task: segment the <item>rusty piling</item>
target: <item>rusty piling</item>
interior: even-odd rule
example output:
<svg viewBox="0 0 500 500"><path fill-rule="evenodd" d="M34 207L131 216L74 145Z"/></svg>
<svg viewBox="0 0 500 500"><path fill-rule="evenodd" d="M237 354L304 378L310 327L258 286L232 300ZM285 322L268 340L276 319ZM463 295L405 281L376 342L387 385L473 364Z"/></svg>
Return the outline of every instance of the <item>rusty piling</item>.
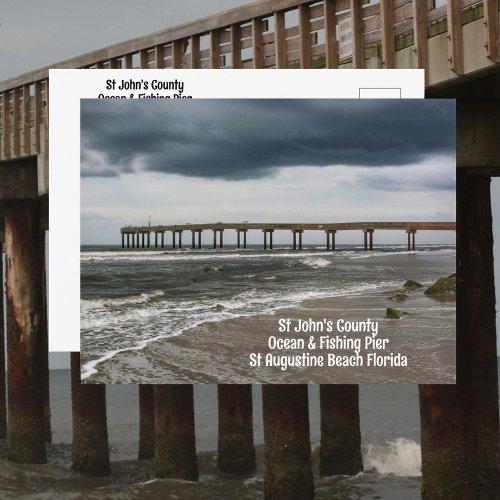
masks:
<svg viewBox="0 0 500 500"><path fill-rule="evenodd" d="M80 380L80 353L74 352L71 355L71 375L73 430L72 465L74 471L84 474L96 476L104 476L110 474L109 450L107 429L106 406L106 385L82 384Z"/></svg>
<svg viewBox="0 0 500 500"><path fill-rule="evenodd" d="M307 385L262 385L263 419L264 423L265 468L264 481L264 499L310 500L314 497L314 485L311 464L311 449L309 431L308 398Z"/></svg>
<svg viewBox="0 0 500 500"><path fill-rule="evenodd" d="M138 460L154 458L155 429L154 424L155 417L154 408L154 385L149 385L139 384L139 411L140 417L139 440L139 445Z"/></svg>
<svg viewBox="0 0 500 500"><path fill-rule="evenodd" d="M7 336L8 356L8 460L24 463L46 463L45 439L44 386L42 371L44 367L42 338L46 327L46 310L44 309L42 276L39 269L44 266L43 255L40 251L42 238L40 219L40 203L36 200L7 201L4 206L6 265Z"/></svg>
<svg viewBox="0 0 500 500"><path fill-rule="evenodd" d="M253 421L252 386L248 384L239 384L227 385L218 385L218 408L219 422L217 463L219 471L230 474L239 475L251 474L255 471L256 465L253 441Z"/></svg>
<svg viewBox="0 0 500 500"><path fill-rule="evenodd" d="M4 293L3 264L3 219L0 222L0 439L5 439L7 436L7 412L6 389L6 379L5 375L6 371L5 358L5 345L4 322Z"/></svg>
<svg viewBox="0 0 500 500"><path fill-rule="evenodd" d="M188 384L176 385L154 385L155 429L155 469L158 476L163 478L168 477L194 481L198 481L198 470L196 453L194 415L193 386Z"/></svg>
<svg viewBox="0 0 500 500"><path fill-rule="evenodd" d="M422 499L440 499L497 498L499 486L499 415L496 347L492 225L489 177L474 176L459 170L457 177L457 229L457 385L420 385L419 391L421 422L422 468Z"/></svg>
<svg viewBox="0 0 500 500"><path fill-rule="evenodd" d="M354 475L363 470L361 451L361 441L359 407L359 385L331 385L322 384L320 388L321 440L320 455L320 475Z"/></svg>

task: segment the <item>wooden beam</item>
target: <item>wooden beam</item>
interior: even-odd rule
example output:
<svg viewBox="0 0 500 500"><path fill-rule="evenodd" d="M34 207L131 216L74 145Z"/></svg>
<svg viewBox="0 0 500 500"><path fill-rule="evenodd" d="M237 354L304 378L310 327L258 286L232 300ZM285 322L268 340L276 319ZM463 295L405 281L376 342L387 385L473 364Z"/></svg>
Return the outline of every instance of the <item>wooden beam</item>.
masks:
<svg viewBox="0 0 500 500"><path fill-rule="evenodd" d="M30 85L26 84L23 87L23 118L22 126L23 130L23 154L28 157L31 153L31 142L30 105L31 101L30 94Z"/></svg>
<svg viewBox="0 0 500 500"><path fill-rule="evenodd" d="M155 67L158 69L163 69L165 66L165 61L164 59L165 55L164 46L160 44L155 47Z"/></svg>
<svg viewBox="0 0 500 500"><path fill-rule="evenodd" d="M461 11L461 2L457 2L456 0L447 0L447 19L449 48L449 58L450 68L456 75L462 75L464 71L463 50L462 14Z"/></svg>
<svg viewBox="0 0 500 500"><path fill-rule="evenodd" d="M427 87L428 81L428 53L427 30L427 12L425 3L420 0L413 0L413 5L414 17L413 15L414 25L413 29L414 33L414 43L416 51L416 56L417 68L425 69L425 84Z"/></svg>
<svg viewBox="0 0 500 500"><path fill-rule="evenodd" d="M126 53L124 57L125 68L128 69L132 69L133 67L133 54L129 53Z"/></svg>
<svg viewBox="0 0 500 500"><path fill-rule="evenodd" d="M394 37L394 4L393 0L380 0L381 31L382 41L382 67L386 69L394 68L395 64L394 51L395 42Z"/></svg>
<svg viewBox="0 0 500 500"><path fill-rule="evenodd" d="M215 69L220 68L220 34L218 30L212 30L210 33L210 68Z"/></svg>
<svg viewBox="0 0 500 500"><path fill-rule="evenodd" d="M2 135L4 156L6 158L10 158L11 154L10 142L10 103L9 98L10 92L5 90L2 95L2 121L3 137Z"/></svg>
<svg viewBox="0 0 500 500"><path fill-rule="evenodd" d="M34 106L34 116L35 138L35 148L36 152L41 152L41 132L40 132L42 125L42 99L41 95L42 91L42 82L35 82L35 93L34 97L35 101Z"/></svg>
<svg viewBox="0 0 500 500"><path fill-rule="evenodd" d="M276 11L275 14L275 54L276 68L282 69L287 67L287 56L286 43L285 20L285 11Z"/></svg>
<svg viewBox="0 0 500 500"><path fill-rule="evenodd" d="M231 43L232 65L232 69L241 69L241 28L239 24L232 24L231 27Z"/></svg>
<svg viewBox="0 0 500 500"><path fill-rule="evenodd" d="M499 54L499 50L500 37L498 25L498 19L499 9L498 0L484 0L484 18L486 34L486 55L494 62L500 62Z"/></svg>
<svg viewBox="0 0 500 500"><path fill-rule="evenodd" d="M253 69L260 69L264 67L263 60L263 38L262 33L263 27L262 18L253 18L252 21L253 50Z"/></svg>
<svg viewBox="0 0 500 500"><path fill-rule="evenodd" d="M308 4L301 4L298 9L299 17L299 28L300 50L300 65L302 69L310 69L312 64L311 45L311 35L310 12L310 8Z"/></svg>
<svg viewBox="0 0 500 500"><path fill-rule="evenodd" d="M335 0L324 0L324 17L325 39L325 50L326 68L334 69L338 67L337 50L336 27Z"/></svg>
<svg viewBox="0 0 500 500"><path fill-rule="evenodd" d="M361 0L350 0L352 34L353 66L356 69L361 69L364 65L364 47L362 23L362 13Z"/></svg>
<svg viewBox="0 0 500 500"><path fill-rule="evenodd" d="M172 43L172 67L177 69L178 68L182 68L183 60L183 41L181 40L174 40Z"/></svg>
<svg viewBox="0 0 500 500"><path fill-rule="evenodd" d="M190 38L191 50L191 69L196 69L200 67L200 40L199 36L193 36Z"/></svg>
<svg viewBox="0 0 500 500"><path fill-rule="evenodd" d="M149 67L148 53L147 50L141 50L139 54L140 54L140 68L143 69L148 69Z"/></svg>
<svg viewBox="0 0 500 500"><path fill-rule="evenodd" d="M13 157L20 157L20 94L20 88L14 88L12 94L12 108L13 142Z"/></svg>

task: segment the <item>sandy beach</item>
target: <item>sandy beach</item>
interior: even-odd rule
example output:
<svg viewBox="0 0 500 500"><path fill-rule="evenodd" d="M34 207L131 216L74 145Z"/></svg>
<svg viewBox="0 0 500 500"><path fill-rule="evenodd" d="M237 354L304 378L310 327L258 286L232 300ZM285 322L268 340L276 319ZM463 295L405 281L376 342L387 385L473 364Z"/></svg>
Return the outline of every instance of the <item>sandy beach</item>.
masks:
<svg viewBox="0 0 500 500"><path fill-rule="evenodd" d="M185 331L181 335L152 342L143 348L119 353L99 364L97 373L86 379L85 383L350 383L429 383L440 384L455 383L455 302L440 302L428 297L419 288L404 303L390 301L387 292L308 300L292 308L282 309L273 314L265 314L235 318L223 321L205 323ZM340 318L346 323L366 321L368 318L378 323L378 339L387 339L384 349L374 350L372 344L365 349L365 333L346 333L345 338L361 338L362 366L289 366L285 371L279 366L264 366L267 354L277 363L284 356L299 356L304 350L269 349L269 338L305 339L305 352L318 357L323 355L326 364L329 353L338 356L353 356L352 349L320 349L319 336L340 336L334 328L333 333L279 333L279 319L290 319L291 325L298 325L298 320L319 322L330 319L335 326ZM407 366L390 366L390 362L378 366L368 365L368 353L384 357L399 353L407 358ZM398 320L386 318L386 307L395 307L408 312L412 315ZM250 367L251 353L262 353L261 367ZM307 348L312 335L316 347L313 351Z"/></svg>

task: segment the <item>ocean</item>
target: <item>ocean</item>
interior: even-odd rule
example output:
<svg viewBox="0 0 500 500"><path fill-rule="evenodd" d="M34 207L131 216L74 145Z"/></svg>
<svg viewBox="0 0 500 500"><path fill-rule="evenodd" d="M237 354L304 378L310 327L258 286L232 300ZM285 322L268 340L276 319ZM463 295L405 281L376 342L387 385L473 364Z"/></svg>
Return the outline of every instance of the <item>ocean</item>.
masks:
<svg viewBox="0 0 500 500"><path fill-rule="evenodd" d="M218 475L216 467L217 429L217 390L215 385L194 385L196 434L200 479L198 483L178 480L155 479L152 460L136 461L138 449L138 388L131 385L111 385L107 387L108 422L112 476L105 478L91 478L71 472L71 407L69 370L52 370L51 375L51 400L53 443L48 448L49 465L31 465L10 463L6 459L6 441L0 441L0 498L68 499L84 499L119 498L124 500L145 498L179 500L186 499L261 499L263 483L263 436L260 386L253 386L254 408L254 438L259 469L253 477L240 478ZM360 385L360 405L364 472L353 477L339 476L320 478L317 474L320 432L318 386L309 386L309 405L312 449L317 498L362 499L382 498L392 500L420 498L420 463L418 393L416 386L406 385Z"/></svg>
<svg viewBox="0 0 500 500"><path fill-rule="evenodd" d="M133 383L159 383L166 380L180 382L209 382L220 381L216 373L206 373L204 377L173 380L166 375L168 369L172 375L176 370L159 361L160 357L146 353L164 350L165 340L188 339L188 332L207 332L207 325L230 325L226 329L236 328L230 321L239 318L270 316L280 311L299 307L307 301L338 297L363 297L399 289L409 278L428 286L438 278L455 273L455 245L423 245L408 253L406 245L378 245L374 251L366 252L360 246L340 245L334 253L318 246L307 246L301 251L293 251L291 247L278 245L272 250L263 250L261 246L252 246L244 250L229 245L224 250L202 249L122 249L117 246L82 246L81 251L81 333L82 379L90 382ZM414 303L414 310L423 311L437 320L425 330L432 332L431 343L446 342L454 353L454 327L455 304L427 299ZM140 378L130 376L130 359L148 356L142 365ZM250 319L238 341L252 337ZM252 377L250 373L242 380L234 378L235 369L227 381L250 382ZM202 364L194 362L192 351L190 361L199 371ZM435 351L426 353L428 359L435 355Z"/></svg>

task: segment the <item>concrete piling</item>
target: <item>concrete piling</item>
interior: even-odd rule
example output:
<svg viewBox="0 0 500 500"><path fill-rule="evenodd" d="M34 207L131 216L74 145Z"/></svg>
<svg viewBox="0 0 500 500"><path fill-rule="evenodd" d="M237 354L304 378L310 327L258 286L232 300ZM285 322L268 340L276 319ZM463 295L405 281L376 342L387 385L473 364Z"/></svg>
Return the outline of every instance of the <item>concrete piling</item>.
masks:
<svg viewBox="0 0 500 500"><path fill-rule="evenodd" d="M194 249L196 248L195 241L195 232L193 229L192 234L192 243L191 248Z"/></svg>
<svg viewBox="0 0 500 500"><path fill-rule="evenodd" d="M459 169L457 177L457 230L457 293L457 357L456 361L457 385L420 385L419 390L421 425L422 467L422 499L434 499L455 498L459 499L480 498L498 498L499 484L499 415L494 283L492 226L489 177L471 176Z"/></svg>
<svg viewBox="0 0 500 500"><path fill-rule="evenodd" d="M47 377L42 373L45 366L42 337L46 334L46 312L44 308L42 274L39 269L45 265L41 251L42 241L42 233L40 221L40 202L36 200L7 201L4 206L6 269L7 334L8 356L8 460L24 463L46 463L45 439L44 386Z"/></svg>
<svg viewBox="0 0 500 500"><path fill-rule="evenodd" d="M198 471L195 442L193 385L154 385L155 424L155 469L158 476L163 478L168 477L194 481L198 480Z"/></svg>
<svg viewBox="0 0 500 500"><path fill-rule="evenodd" d="M314 496L314 485L311 464L311 449L309 431L308 400L307 385L262 385L263 419L264 423L265 468L264 481L264 499L311 500Z"/></svg>
<svg viewBox="0 0 500 500"><path fill-rule="evenodd" d="M49 359L47 312L46 280L45 263L45 232L42 228L40 247L41 260L42 264L39 269L41 276L41 280L42 286L41 291L42 301L42 307L45 312L41 337L39 346L40 372L41 382L43 389L43 402L44 422L45 440L48 444L52 442L51 420L50 401Z"/></svg>
<svg viewBox="0 0 500 500"><path fill-rule="evenodd" d="M361 451L361 440L359 406L359 385L331 385L322 384L320 389L321 437L320 460L320 475L354 475L363 470Z"/></svg>
<svg viewBox="0 0 500 500"><path fill-rule="evenodd" d="M172 231L172 249L176 249L176 232L174 231Z"/></svg>
<svg viewBox="0 0 500 500"><path fill-rule="evenodd" d="M241 385L235 384L230 385L220 384L218 388L218 408L219 422L217 462L219 471L230 474L241 475L254 473L256 466L255 452L253 442L253 421L252 388L250 384Z"/></svg>
<svg viewBox="0 0 500 500"><path fill-rule="evenodd" d="M139 445L138 460L154 458L155 442L155 426L154 397L154 385L149 385L139 384L139 415L140 419L139 424Z"/></svg>
<svg viewBox="0 0 500 500"><path fill-rule="evenodd" d="M72 464L73 470L83 474L95 476L104 476L110 474L109 448L108 442L106 408L106 385L82 384L80 380L80 353L71 352L71 378L72 400L73 431Z"/></svg>

